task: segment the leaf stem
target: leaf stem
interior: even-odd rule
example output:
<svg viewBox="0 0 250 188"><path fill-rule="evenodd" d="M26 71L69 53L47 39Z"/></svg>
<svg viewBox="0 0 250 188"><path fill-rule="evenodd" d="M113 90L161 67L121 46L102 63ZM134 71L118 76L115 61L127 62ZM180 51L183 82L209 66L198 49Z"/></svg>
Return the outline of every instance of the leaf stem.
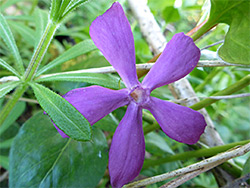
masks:
<svg viewBox="0 0 250 188"><path fill-rule="evenodd" d="M50 44L55 32L57 29L59 25L55 23L50 20L47 25L43 34L34 53L26 71L23 79L24 79L25 82L28 82L32 80L33 79L36 72L46 52L48 47Z"/></svg>

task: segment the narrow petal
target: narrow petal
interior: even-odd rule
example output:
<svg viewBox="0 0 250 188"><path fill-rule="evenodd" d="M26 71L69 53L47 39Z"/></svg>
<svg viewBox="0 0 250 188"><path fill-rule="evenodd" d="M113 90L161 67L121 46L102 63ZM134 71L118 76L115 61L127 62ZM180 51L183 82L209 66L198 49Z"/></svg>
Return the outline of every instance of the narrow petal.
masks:
<svg viewBox="0 0 250 188"><path fill-rule="evenodd" d="M143 164L145 153L145 145L143 132L142 125L142 110L134 103L130 103L128 107L125 115L117 128L112 140L112 142L109 154L109 170L111 179L111 183L112 187L121 187L135 178L139 174Z"/></svg>
<svg viewBox="0 0 250 188"><path fill-rule="evenodd" d="M200 51L198 47L194 43L192 39L183 33L179 33L174 35L172 39L168 42L163 52L149 72L145 77L142 83L145 87L150 89L151 91L158 87L171 83L178 80L183 77L190 73L196 66L200 58Z"/></svg>
<svg viewBox="0 0 250 188"><path fill-rule="evenodd" d="M132 88L134 86L138 84L137 74L136 73L135 60L135 56L134 41L132 32L128 21L123 10L121 5L117 2L115 2L110 9L109 9L102 15L96 18L92 23L90 27L90 35L95 44L114 68L115 68L123 80L125 84L128 88Z"/></svg>
<svg viewBox="0 0 250 188"><path fill-rule="evenodd" d="M113 90L109 89L99 86L92 86L84 88L80 88L72 90L63 96L63 97L77 109L89 122L92 125L105 116L114 110L122 106L127 105L129 101L128 98L128 93L127 89L117 90Z"/></svg>
<svg viewBox="0 0 250 188"><path fill-rule="evenodd" d="M176 141L188 144L193 144L197 142L204 131L206 124L205 120L202 114L187 107L179 105L159 99L152 97L151 97L149 102L145 108L149 110L153 115L161 127L165 134Z"/></svg>

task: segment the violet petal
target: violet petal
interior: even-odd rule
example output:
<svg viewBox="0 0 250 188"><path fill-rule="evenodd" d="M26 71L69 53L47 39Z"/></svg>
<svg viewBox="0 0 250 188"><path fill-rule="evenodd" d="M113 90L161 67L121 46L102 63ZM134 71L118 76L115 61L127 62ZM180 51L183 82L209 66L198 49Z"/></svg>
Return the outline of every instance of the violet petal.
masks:
<svg viewBox="0 0 250 188"><path fill-rule="evenodd" d="M137 73L136 75L135 58L135 52L133 35L131 30L130 25L126 17L121 5L117 2L115 2L110 9L109 9L102 15L96 18L92 23L90 27L90 31L89 32L91 37L95 44L109 62L116 70L119 74L127 87L127 88L131 88L138 84Z"/></svg>
<svg viewBox="0 0 250 188"><path fill-rule="evenodd" d="M65 94L63 97L77 109L89 122L92 125L105 116L114 110L122 106L127 105L129 101L128 98L128 93L127 89L115 90L110 89L99 86L89 86L91 87L80 88L72 90Z"/></svg>
<svg viewBox="0 0 250 188"><path fill-rule="evenodd" d="M179 105L159 99L150 96L150 100L145 108L149 110L153 115L167 136L179 142L185 143L190 145L195 143L198 141L206 126L205 120L202 114L187 107Z"/></svg>
<svg viewBox="0 0 250 188"><path fill-rule="evenodd" d="M183 77L190 73L196 66L199 60L200 56L200 51L198 47L194 44L193 39L187 36L183 33L179 33L174 35L172 39L168 42L163 52L149 72L145 77L142 83L144 87L149 88L151 91L158 87L171 83L178 80Z"/></svg>
<svg viewBox="0 0 250 188"><path fill-rule="evenodd" d="M121 187L135 178L139 174L143 164L145 152L145 145L143 132L142 125L142 110L134 103L129 103L128 107L125 115L118 126L114 135L112 141L109 154L109 169L111 180L111 185L114 187Z"/></svg>

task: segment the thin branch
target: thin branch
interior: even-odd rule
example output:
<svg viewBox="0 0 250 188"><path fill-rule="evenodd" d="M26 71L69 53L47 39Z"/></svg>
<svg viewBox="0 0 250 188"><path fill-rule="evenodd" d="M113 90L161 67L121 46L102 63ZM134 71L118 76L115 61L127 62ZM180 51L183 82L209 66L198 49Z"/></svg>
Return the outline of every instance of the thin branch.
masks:
<svg viewBox="0 0 250 188"><path fill-rule="evenodd" d="M88 73L105 73L103 74L110 73L115 73L116 71L112 66L108 66L106 67L96 68L84 69L75 71L71 71L56 73L42 75L37 78L46 78L52 76L70 74L75 73L73 74ZM197 66L198 67L218 67L233 66L237 66L241 67L242 66L246 67L246 65L232 64L225 62L221 60L200 60ZM136 67L137 70L150 70L154 64L155 63L145 63L143 64L137 64ZM10 81L19 81L19 78L15 76L8 76L0 78L0 83L4 83Z"/></svg>
<svg viewBox="0 0 250 188"><path fill-rule="evenodd" d="M208 99L206 98L219 100L224 99L232 99L237 98L250 97L250 93L244 93L240 94L230 95L218 96L214 96L206 97L198 96L199 98ZM194 100L196 97L195 98L193 97L189 98L185 98L176 100L169 100L172 102L177 103L181 103L179 104L185 103L190 100Z"/></svg>
<svg viewBox="0 0 250 188"><path fill-rule="evenodd" d="M0 177L0 182L5 181L3 180L7 179L8 175L9 175L8 171L5 171Z"/></svg>
<svg viewBox="0 0 250 188"><path fill-rule="evenodd" d="M175 170L167 173L152 177L148 178L138 181L125 185L124 188L133 187L139 187L159 182L175 177L186 174L192 172L200 171L200 173L193 173L198 175L199 174L217 166L233 158L244 155L245 154L250 151L250 143L237 147L226 152L217 155L199 162L180 169ZM187 176L190 177L192 176Z"/></svg>
<svg viewBox="0 0 250 188"><path fill-rule="evenodd" d="M21 97L20 96L19 101L22 101L32 103L39 104L37 100L31 99ZM11 95L7 95L4 97L11 99L12 99L12 96Z"/></svg>
<svg viewBox="0 0 250 188"><path fill-rule="evenodd" d="M224 43L224 40L222 40L217 42L216 42L210 45L206 46L202 48L201 47L201 51L209 48L219 44Z"/></svg>

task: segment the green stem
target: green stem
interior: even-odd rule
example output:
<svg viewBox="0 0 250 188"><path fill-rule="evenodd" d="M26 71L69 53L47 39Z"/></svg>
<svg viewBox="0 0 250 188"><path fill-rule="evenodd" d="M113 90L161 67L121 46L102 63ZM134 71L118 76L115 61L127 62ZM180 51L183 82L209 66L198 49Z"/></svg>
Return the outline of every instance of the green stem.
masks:
<svg viewBox="0 0 250 188"><path fill-rule="evenodd" d="M35 51L29 64L28 68L27 68L23 78L22 78L24 83L17 88L13 95L12 99L9 100L4 107L0 114L1 119L0 120L0 126L1 126L19 99L23 94L26 90L28 86L28 82L29 82L33 79L36 72L45 54L57 28L58 28L58 24L55 23L51 21L49 21L44 32L38 45Z"/></svg>
<svg viewBox="0 0 250 188"><path fill-rule="evenodd" d="M5 106L3 108L1 112L0 113L0 126L2 125L5 120L8 116L10 112L11 112L15 105L26 90L28 86L27 84L21 84L15 91L11 99L9 99Z"/></svg>
<svg viewBox="0 0 250 188"><path fill-rule="evenodd" d="M51 21L49 21L44 32L40 41L34 53L27 69L26 70L24 77L25 82L28 82L32 80L33 79L36 72L46 52L48 47L50 44L56 30L58 26L59 25Z"/></svg>
<svg viewBox="0 0 250 188"><path fill-rule="evenodd" d="M194 33L191 37L195 41L198 39L207 32L215 26L211 24L210 21L207 21L201 28L197 30L198 31Z"/></svg>
<svg viewBox="0 0 250 188"><path fill-rule="evenodd" d="M238 91L244 88L250 84L250 74L246 76L232 85L221 91L220 91L216 93L212 95L214 96L218 96L229 95ZM189 107L195 110L199 110L210 105L215 102L219 100L217 99L213 99L207 98Z"/></svg>
<svg viewBox="0 0 250 188"><path fill-rule="evenodd" d="M228 144L227 145L217 146L211 148L199 149L194 151L190 151L166 157L166 158L157 159L153 160L145 160L143 167L143 169L146 169L153 166L160 165L166 163L175 161L180 160L185 160L189 159L193 157L199 158L200 157L209 157L225 151L232 148L237 146L246 144L250 142L250 140L244 140L246 141L242 141Z"/></svg>
<svg viewBox="0 0 250 188"><path fill-rule="evenodd" d="M201 84L196 87L195 90L196 92L200 91L207 85L209 81L213 79L215 75L216 76L222 69L221 67L219 68L217 68L212 71L204 80Z"/></svg>

